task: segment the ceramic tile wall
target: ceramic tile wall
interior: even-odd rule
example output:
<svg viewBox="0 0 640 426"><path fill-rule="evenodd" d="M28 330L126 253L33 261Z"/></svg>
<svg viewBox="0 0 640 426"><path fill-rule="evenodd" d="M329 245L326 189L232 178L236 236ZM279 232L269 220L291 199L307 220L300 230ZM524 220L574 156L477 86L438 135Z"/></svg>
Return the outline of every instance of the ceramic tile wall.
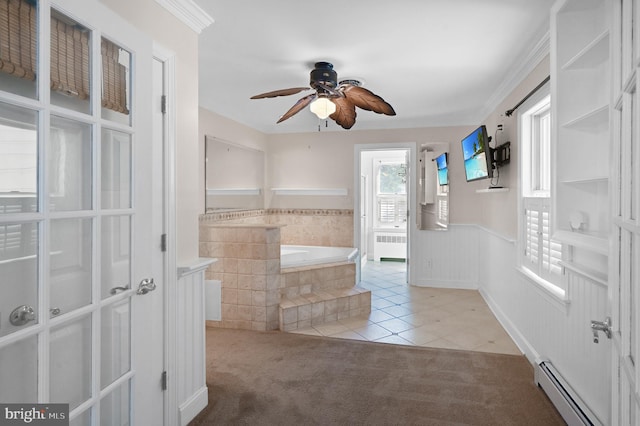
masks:
<svg viewBox="0 0 640 426"><path fill-rule="evenodd" d="M273 209L210 213L200 216L200 256L220 259L206 270L206 280L219 280L222 284L222 321L207 321L207 326L261 330L274 330L280 327L279 306L281 298L280 289L284 289L284 293L298 296L307 292L318 292L340 288L353 287L355 282L355 268L354 264L325 268L315 268L315 272L292 270L287 279L280 275L280 244L301 245L319 245L341 247L351 247L353 240L353 210ZM355 313L356 304L362 299L362 305L370 310L370 295L361 296L360 292L348 295L347 303L352 309L346 309L340 315ZM296 286L297 290L285 283L294 275L300 283L300 271L304 284ZM335 301L327 301L330 318L333 314L333 304L347 296L340 294ZM316 301L318 313L320 301Z"/></svg>
<svg viewBox="0 0 640 426"><path fill-rule="evenodd" d="M316 246L353 247L353 210L347 210L286 209L270 209L268 216L269 223L287 225L282 230L281 238L282 244L291 245L309 245Z"/></svg>
<svg viewBox="0 0 640 426"><path fill-rule="evenodd" d="M271 226L232 224L200 224L200 256L220 259L206 270L206 280L220 280L222 284L222 321L208 321L206 325L217 327L260 330L275 330L279 327L278 309L280 298L279 290L280 284L280 228Z"/></svg>
<svg viewBox="0 0 640 426"><path fill-rule="evenodd" d="M343 209L269 209L267 210L251 210L232 212L208 213L200 217L201 223L255 224L287 225L281 229L281 244L344 247L353 247L353 210Z"/></svg>

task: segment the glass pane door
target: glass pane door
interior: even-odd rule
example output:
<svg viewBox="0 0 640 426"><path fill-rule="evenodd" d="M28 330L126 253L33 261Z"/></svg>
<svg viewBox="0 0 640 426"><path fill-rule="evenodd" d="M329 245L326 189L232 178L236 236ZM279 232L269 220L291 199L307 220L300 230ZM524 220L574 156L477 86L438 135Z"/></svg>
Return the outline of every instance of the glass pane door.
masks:
<svg viewBox="0 0 640 426"><path fill-rule="evenodd" d="M71 425L131 425L132 341L134 254L134 202L133 179L134 115L131 106L131 71L134 54L100 33L101 4L60 0L56 3L74 16L52 8L49 0L0 0L0 40L19 40L8 51L0 44L0 93L0 285L0 402L5 403L69 403Z"/></svg>

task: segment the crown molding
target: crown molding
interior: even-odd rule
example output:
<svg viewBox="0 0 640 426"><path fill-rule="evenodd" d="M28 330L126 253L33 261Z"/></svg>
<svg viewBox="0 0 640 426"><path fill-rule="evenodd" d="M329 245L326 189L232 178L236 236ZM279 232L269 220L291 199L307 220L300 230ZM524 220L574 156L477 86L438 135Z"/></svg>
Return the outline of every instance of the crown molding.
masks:
<svg viewBox="0 0 640 426"><path fill-rule="evenodd" d="M505 75L507 76L493 94L487 101L484 108L479 113L478 121L485 120L499 105L535 68L550 52L550 33L547 26L535 40L530 49L524 49L527 53L519 58Z"/></svg>
<svg viewBox="0 0 640 426"><path fill-rule="evenodd" d="M189 27L195 32L199 34L206 28L214 22L213 18L192 0L154 0L160 5Z"/></svg>

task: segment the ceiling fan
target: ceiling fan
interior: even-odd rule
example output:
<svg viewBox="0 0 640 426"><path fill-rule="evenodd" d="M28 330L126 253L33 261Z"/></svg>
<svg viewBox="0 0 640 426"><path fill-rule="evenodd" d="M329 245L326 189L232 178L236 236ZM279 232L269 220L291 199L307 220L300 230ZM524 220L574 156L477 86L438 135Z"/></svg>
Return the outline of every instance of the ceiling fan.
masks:
<svg viewBox="0 0 640 426"><path fill-rule="evenodd" d="M379 96L360 86L360 82L356 80L349 80L337 81L337 73L333 69L333 64L326 62L317 62L310 74L310 87L299 87L277 90L253 96L250 99L258 99L292 95L307 90L314 89L315 93L310 94L297 101L277 122L277 124L293 116L310 104L310 109L321 119L331 118L339 125L345 129L349 129L355 124L356 114L355 107L381 114L392 116L396 115L392 106Z"/></svg>

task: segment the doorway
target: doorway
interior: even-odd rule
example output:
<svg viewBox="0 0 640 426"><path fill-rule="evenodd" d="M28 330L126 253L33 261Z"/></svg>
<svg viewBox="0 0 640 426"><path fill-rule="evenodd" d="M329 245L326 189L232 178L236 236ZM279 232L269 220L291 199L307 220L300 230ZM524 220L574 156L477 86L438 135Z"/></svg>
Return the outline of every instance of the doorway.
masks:
<svg viewBox="0 0 640 426"><path fill-rule="evenodd" d="M394 262L394 269L398 269L398 264L404 264L405 284L410 282L410 235L414 221L411 207L415 200L414 180L415 144L376 144L374 145L356 145L355 189L356 188L354 215L354 242L360 251L361 257L361 265L365 265L369 262Z"/></svg>

